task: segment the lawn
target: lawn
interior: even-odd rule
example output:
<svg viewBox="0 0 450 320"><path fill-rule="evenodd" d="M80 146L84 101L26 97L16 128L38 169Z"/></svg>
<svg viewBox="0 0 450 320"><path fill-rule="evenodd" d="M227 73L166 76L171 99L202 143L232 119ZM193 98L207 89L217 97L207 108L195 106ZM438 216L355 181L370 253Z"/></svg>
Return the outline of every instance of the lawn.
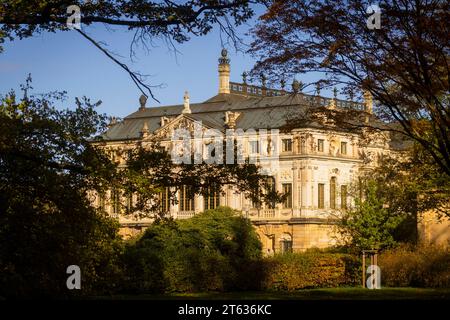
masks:
<svg viewBox="0 0 450 320"><path fill-rule="evenodd" d="M439 289L409 288L384 288L377 290L372 290L354 287L346 287L344 288L308 289L289 292L238 292L220 293L216 292L196 293L176 293L160 295L145 294L137 295L118 295L107 297L96 297L102 299L115 299L126 300L130 299L149 300L170 300L185 299L228 300L406 300L415 299L424 300L430 300L443 299L450 300L450 288Z"/></svg>

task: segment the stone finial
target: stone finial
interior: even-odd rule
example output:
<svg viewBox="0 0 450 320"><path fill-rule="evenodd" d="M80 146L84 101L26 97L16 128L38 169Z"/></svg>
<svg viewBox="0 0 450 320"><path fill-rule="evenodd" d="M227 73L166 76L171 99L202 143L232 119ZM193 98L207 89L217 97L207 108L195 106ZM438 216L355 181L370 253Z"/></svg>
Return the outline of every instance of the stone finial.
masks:
<svg viewBox="0 0 450 320"><path fill-rule="evenodd" d="M261 80L261 84L262 88L266 88L266 77L262 72L260 75Z"/></svg>
<svg viewBox="0 0 450 320"><path fill-rule="evenodd" d="M368 113L372 114L373 110L373 99L372 95L368 90L364 90L364 110Z"/></svg>
<svg viewBox="0 0 450 320"><path fill-rule="evenodd" d="M146 108L147 96L143 95L141 95L139 99L140 105L139 111L140 110L145 110Z"/></svg>
<svg viewBox="0 0 450 320"><path fill-rule="evenodd" d="M111 117L109 117L109 121L108 126L110 128L114 126L116 123L117 125L117 118L113 116Z"/></svg>
<svg viewBox="0 0 450 320"><path fill-rule="evenodd" d="M369 118L369 114L370 116L373 112L373 99L372 95L369 90L364 90L364 110L367 114L365 117L365 122L368 123L370 119Z"/></svg>
<svg viewBox="0 0 450 320"><path fill-rule="evenodd" d="M248 76L247 72L244 71L242 74L242 80L244 84L247 84L247 76Z"/></svg>
<svg viewBox="0 0 450 320"><path fill-rule="evenodd" d="M149 134L149 130L147 122L144 122L144 124L140 132L141 139L142 138L146 138Z"/></svg>
<svg viewBox="0 0 450 320"><path fill-rule="evenodd" d="M230 60L228 57L228 53L226 49L224 47L221 52L221 57L219 59L219 64L223 65L225 64L229 64Z"/></svg>
<svg viewBox="0 0 450 320"><path fill-rule="evenodd" d="M333 89L333 99L330 99L329 101L328 108L331 109L336 109L337 107L337 89L335 86Z"/></svg>
<svg viewBox="0 0 450 320"><path fill-rule="evenodd" d="M316 84L316 95L319 96L320 96L321 88L320 84L318 81Z"/></svg>
<svg viewBox="0 0 450 320"><path fill-rule="evenodd" d="M284 91L286 83L285 79L283 77L280 81L281 90L283 90Z"/></svg>
<svg viewBox="0 0 450 320"><path fill-rule="evenodd" d="M352 103L354 100L354 93L353 88L349 88L348 93L349 99Z"/></svg>
<svg viewBox="0 0 450 320"><path fill-rule="evenodd" d="M298 93L300 90L300 84L298 80L294 79L292 85L292 89L294 93Z"/></svg>
<svg viewBox="0 0 450 320"><path fill-rule="evenodd" d="M184 100L184 107L182 111L183 114L190 114L191 112L190 107L190 103L188 91L185 91L184 98L183 96Z"/></svg>

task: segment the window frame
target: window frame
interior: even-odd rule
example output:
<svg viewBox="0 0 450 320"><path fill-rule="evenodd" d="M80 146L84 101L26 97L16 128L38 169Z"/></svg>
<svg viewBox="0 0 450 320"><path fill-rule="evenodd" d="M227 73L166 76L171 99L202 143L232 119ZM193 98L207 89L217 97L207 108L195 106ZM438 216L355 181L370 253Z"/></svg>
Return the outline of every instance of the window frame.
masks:
<svg viewBox="0 0 450 320"><path fill-rule="evenodd" d="M324 150L325 140L323 139L317 139L317 151L320 152L324 152Z"/></svg>
<svg viewBox="0 0 450 320"><path fill-rule="evenodd" d="M292 138L283 138L282 141L282 152L292 152L293 148L293 143ZM285 148L285 147L289 146L289 149ZM286 145L285 142L288 142Z"/></svg>
<svg viewBox="0 0 450 320"><path fill-rule="evenodd" d="M293 200L292 187L293 189L292 183L282 183L282 190L283 196L286 192L286 188L287 186L289 196L283 202L282 207L283 205L283 209L292 209L293 207Z"/></svg>
<svg viewBox="0 0 450 320"><path fill-rule="evenodd" d="M324 202L325 194L324 195L325 188L325 184L323 183L318 183L318 198L317 205L318 209L324 209L325 207L325 200Z"/></svg>

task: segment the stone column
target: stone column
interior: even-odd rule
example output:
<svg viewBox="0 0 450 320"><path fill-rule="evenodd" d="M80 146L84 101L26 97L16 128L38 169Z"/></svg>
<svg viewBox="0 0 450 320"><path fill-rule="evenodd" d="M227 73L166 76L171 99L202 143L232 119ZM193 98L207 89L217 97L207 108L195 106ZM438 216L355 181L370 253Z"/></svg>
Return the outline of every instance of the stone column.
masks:
<svg viewBox="0 0 450 320"><path fill-rule="evenodd" d="M301 209L302 213L307 210L308 204L308 194L307 175L308 175L306 162L302 162L301 167Z"/></svg>
<svg viewBox="0 0 450 320"><path fill-rule="evenodd" d="M293 206L292 204L293 210L293 216L299 216L299 199L298 180L298 165L294 160L292 170L292 198Z"/></svg>

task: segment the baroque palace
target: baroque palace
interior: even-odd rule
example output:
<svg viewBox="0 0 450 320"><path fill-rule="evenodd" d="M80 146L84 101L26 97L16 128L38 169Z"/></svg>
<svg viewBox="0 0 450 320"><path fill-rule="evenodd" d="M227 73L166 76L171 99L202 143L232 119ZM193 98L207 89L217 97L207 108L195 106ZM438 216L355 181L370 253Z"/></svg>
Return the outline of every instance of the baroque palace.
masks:
<svg viewBox="0 0 450 320"><path fill-rule="evenodd" d="M239 210L252 221L259 235L266 254L289 251L301 251L310 248L325 248L336 242L330 217L339 210L347 208L350 203L348 192L349 185L357 178L360 172L375 165L379 155L399 147L388 134L365 142L359 135L327 130L311 125L278 134L279 154L277 166L268 166L266 171L272 177L271 182L276 190L289 195L285 201L272 207L265 205L257 206L229 186L224 187L221 192L213 192L209 195L189 198L183 188L179 191L176 203L162 203L174 218L183 219L191 217L197 213L220 206L227 206ZM355 108L369 115L372 111L371 97L366 94L364 104L329 98L303 94L297 81L292 84L292 91L267 89L263 80L262 86L248 84L244 73L242 83L230 82L230 62L224 49L219 62L219 87L218 94L201 103L190 103L186 92L183 104L170 106L147 108L145 96L141 97L139 109L120 121L112 121L108 131L103 135L105 148L113 151L116 161L126 163L115 150L126 150L157 136L162 140L161 145L170 144L172 131L178 128L192 129L194 123L201 123L204 128L222 130L229 129L256 130L281 128L289 118L294 117L313 105L332 108ZM110 193L109 199L114 199L103 204L110 213L118 218L122 227L121 231L124 236L131 236L152 223L150 219L137 220L120 214L120 206ZM261 147L250 136L243 143L244 154L259 154Z"/></svg>

